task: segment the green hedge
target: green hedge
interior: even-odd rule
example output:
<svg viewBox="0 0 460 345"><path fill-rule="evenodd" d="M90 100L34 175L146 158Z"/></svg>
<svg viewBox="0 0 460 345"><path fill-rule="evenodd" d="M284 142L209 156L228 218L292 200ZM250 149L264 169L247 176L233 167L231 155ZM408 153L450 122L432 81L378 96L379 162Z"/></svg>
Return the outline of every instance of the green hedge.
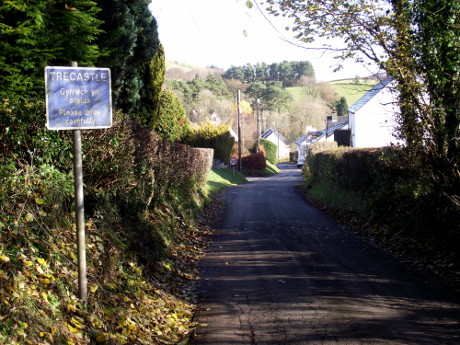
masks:
<svg viewBox="0 0 460 345"><path fill-rule="evenodd" d="M260 141L261 146L263 146L265 153L266 158L270 163L275 164L278 162L277 155L277 145L270 141L266 139L261 138ZM258 145L256 141L255 146Z"/></svg>
<svg viewBox="0 0 460 345"><path fill-rule="evenodd" d="M264 170L267 166L265 157L263 152L255 152L257 153L253 153L243 156L242 159L242 168L246 170Z"/></svg>
<svg viewBox="0 0 460 345"><path fill-rule="evenodd" d="M338 148L319 152L314 146L309 151L303 172L305 177L305 185L310 190L310 194L323 202L337 202L334 207L357 211L365 218L372 222L383 224L396 232L403 232L412 233L447 243L454 243L460 241L460 234L457 227L460 222L460 210L454 203L445 196L438 193L434 190L430 190L425 182L426 177L421 174L422 169L418 168L408 160L404 148L396 147L374 148L370 149Z"/></svg>
<svg viewBox="0 0 460 345"><path fill-rule="evenodd" d="M217 126L209 122L208 122L199 127L192 129L185 140L186 143L194 147L206 148L210 148L214 149L214 158L221 160L224 163L228 165L233 145L235 141L233 137L231 136L228 125Z"/></svg>
<svg viewBox="0 0 460 345"><path fill-rule="evenodd" d="M360 190L366 193L372 188L381 188L383 183L390 185L394 184L399 178L408 178L415 172L408 169L403 163L403 151L399 148L383 148L361 149L339 147L332 145L324 146L320 148L316 145L312 145L307 156L307 166L304 170L304 174L307 180L311 180L320 179L329 183L334 183L342 188Z"/></svg>

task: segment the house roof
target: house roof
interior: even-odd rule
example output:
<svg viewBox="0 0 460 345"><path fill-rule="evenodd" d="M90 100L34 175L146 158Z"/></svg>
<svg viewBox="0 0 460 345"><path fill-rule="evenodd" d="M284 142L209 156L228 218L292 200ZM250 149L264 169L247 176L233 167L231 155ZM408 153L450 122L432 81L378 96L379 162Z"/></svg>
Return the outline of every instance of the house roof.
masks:
<svg viewBox="0 0 460 345"><path fill-rule="evenodd" d="M339 130L342 129L348 125L348 117L345 122L338 123L334 125L328 127L327 132L327 137L333 135L335 130Z"/></svg>
<svg viewBox="0 0 460 345"><path fill-rule="evenodd" d="M306 141L308 136L306 135L303 136L298 139L297 138L296 144L300 146L302 143Z"/></svg>
<svg viewBox="0 0 460 345"><path fill-rule="evenodd" d="M272 134L273 134L278 137L279 134L279 138L283 143L287 143L287 139L280 133L272 128L268 128L268 129L264 131L261 135L261 138L266 139Z"/></svg>
<svg viewBox="0 0 460 345"><path fill-rule="evenodd" d="M326 133L326 128L322 130L317 132L316 136L312 140L312 142L316 142L320 140L324 137L328 138L333 135L335 130L340 130L349 125L348 120L345 122L341 122L327 128L327 136Z"/></svg>
<svg viewBox="0 0 460 345"><path fill-rule="evenodd" d="M370 90L359 99L352 105L348 108L348 113L355 113L360 109L370 100L374 97L390 83L393 79L392 77L388 77L377 84Z"/></svg>

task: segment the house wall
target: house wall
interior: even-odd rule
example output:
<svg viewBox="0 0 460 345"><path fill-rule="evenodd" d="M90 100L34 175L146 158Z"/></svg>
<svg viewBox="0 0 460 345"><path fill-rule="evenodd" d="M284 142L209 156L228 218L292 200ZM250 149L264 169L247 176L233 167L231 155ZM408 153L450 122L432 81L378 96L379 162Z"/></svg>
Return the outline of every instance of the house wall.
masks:
<svg viewBox="0 0 460 345"><path fill-rule="evenodd" d="M305 157L307 153L307 148L308 148L306 140L303 140L300 145L297 145L297 150L299 159L301 157Z"/></svg>
<svg viewBox="0 0 460 345"><path fill-rule="evenodd" d="M387 87L381 91L356 112L349 114L349 123L352 133L352 147L377 147L388 146L399 142L395 136L397 124L396 121L396 115L399 110L394 94Z"/></svg>
<svg viewBox="0 0 460 345"><path fill-rule="evenodd" d="M278 146L279 143L279 158L289 158L290 146L285 144L281 139L278 144L278 137L277 135L272 133L266 139L272 142L276 145Z"/></svg>

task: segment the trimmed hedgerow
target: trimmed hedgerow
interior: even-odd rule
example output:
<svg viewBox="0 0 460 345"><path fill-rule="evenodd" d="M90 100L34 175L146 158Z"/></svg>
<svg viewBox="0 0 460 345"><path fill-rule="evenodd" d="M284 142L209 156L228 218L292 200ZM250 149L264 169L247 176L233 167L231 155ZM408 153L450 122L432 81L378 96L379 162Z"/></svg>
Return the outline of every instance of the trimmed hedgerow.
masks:
<svg viewBox="0 0 460 345"><path fill-rule="evenodd" d="M277 157L277 145L270 141L262 138L260 140L260 145L264 147L265 151L266 158L270 163L275 164L278 162ZM257 144L258 143L254 144L257 145Z"/></svg>
<svg viewBox="0 0 460 345"><path fill-rule="evenodd" d="M457 206L445 195L441 195L429 187L420 167L414 166L413 162L409 162L405 149L400 147L368 148L369 149L337 148L332 150L315 152L317 148L313 146L309 152L303 172L306 180L305 184L311 195L320 201L328 203L337 203L334 207L358 211L365 219L382 224L398 233L408 233L420 238L428 238L447 246L460 242L458 227L460 220L460 212Z"/></svg>
<svg viewBox="0 0 460 345"><path fill-rule="evenodd" d="M194 147L209 148L214 149L214 158L218 159L227 164L229 161L233 145L235 141L233 137L231 136L228 125L217 126L209 122L208 122L199 127L192 129L184 142Z"/></svg>
<svg viewBox="0 0 460 345"><path fill-rule="evenodd" d="M267 166L265 157L263 152L259 151L259 152L249 154L242 157L242 166L244 170L264 170Z"/></svg>

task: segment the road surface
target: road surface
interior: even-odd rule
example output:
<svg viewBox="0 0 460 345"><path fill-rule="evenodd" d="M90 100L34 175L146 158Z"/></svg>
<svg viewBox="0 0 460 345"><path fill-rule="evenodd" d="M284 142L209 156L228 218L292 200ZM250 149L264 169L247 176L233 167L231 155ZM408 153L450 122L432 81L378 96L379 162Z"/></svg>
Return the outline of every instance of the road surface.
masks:
<svg viewBox="0 0 460 345"><path fill-rule="evenodd" d="M226 208L222 220L217 224L213 241L201 265L202 275L199 287L199 308L197 319L200 325L190 344L277 344L404 344L423 345L460 344L460 297L424 282L421 276L412 273L382 251L367 244L345 227L327 217L304 200L299 189L302 179L300 170L289 164L281 164L281 174L268 178L251 178L249 183L231 188L226 193Z"/></svg>

